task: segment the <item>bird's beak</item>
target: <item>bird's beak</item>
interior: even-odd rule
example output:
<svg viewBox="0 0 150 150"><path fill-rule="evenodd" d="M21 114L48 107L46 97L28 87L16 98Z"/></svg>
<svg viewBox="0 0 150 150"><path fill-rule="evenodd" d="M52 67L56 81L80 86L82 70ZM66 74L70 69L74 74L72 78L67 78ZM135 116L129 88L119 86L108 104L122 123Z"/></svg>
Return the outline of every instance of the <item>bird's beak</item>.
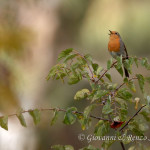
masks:
<svg viewBox="0 0 150 150"><path fill-rule="evenodd" d="M110 33L107 35L111 35L113 33L111 32L113 31L109 30Z"/></svg>

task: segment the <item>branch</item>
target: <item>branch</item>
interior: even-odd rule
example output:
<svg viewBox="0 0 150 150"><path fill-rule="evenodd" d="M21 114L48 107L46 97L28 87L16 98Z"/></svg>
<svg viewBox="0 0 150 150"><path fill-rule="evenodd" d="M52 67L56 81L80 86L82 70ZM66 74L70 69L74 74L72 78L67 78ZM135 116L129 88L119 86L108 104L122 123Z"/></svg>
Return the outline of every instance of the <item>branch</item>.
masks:
<svg viewBox="0 0 150 150"><path fill-rule="evenodd" d="M122 141L120 143L123 150L125 150L125 147Z"/></svg>
<svg viewBox="0 0 150 150"><path fill-rule="evenodd" d="M96 82L97 84L99 80L103 78L105 74L110 70L108 69L107 68L101 76L100 76ZM114 62L113 63L110 68L111 68L118 62L116 61Z"/></svg>
<svg viewBox="0 0 150 150"><path fill-rule="evenodd" d="M117 88L116 88L115 92L119 90L124 84L125 86L125 82L124 82ZM134 77L128 80L129 81L136 79L139 79L136 77Z"/></svg>
<svg viewBox="0 0 150 150"><path fill-rule="evenodd" d="M138 115L138 113L147 105L144 105L132 116L126 123L119 131L122 131L127 125L128 127L128 125L134 117Z"/></svg>
<svg viewBox="0 0 150 150"><path fill-rule="evenodd" d="M37 110L42 111L52 111L56 110L62 112L68 112L64 109L58 108L46 108L44 109L42 108ZM90 117L98 120L102 120L111 122L111 120L100 117L95 116L91 115L88 116ZM29 109L31 110L27 110L20 112L23 113L28 113L33 111L33 109ZM84 115L84 113L82 112L74 111L71 113L78 114ZM8 115L8 117L17 116L17 113L12 114ZM0 116L0 118L3 118L5 116Z"/></svg>

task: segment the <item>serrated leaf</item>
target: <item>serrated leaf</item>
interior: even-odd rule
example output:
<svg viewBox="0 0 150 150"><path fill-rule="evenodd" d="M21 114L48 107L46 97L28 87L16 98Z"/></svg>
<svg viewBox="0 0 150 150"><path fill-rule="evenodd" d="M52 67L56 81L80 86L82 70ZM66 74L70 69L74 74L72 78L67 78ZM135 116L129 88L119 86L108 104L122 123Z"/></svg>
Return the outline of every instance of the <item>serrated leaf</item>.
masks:
<svg viewBox="0 0 150 150"><path fill-rule="evenodd" d="M50 147L55 150L74 150L74 148L70 145L64 145L66 146L60 145L54 145Z"/></svg>
<svg viewBox="0 0 150 150"><path fill-rule="evenodd" d="M51 126L54 125L54 124L56 121L57 120L59 111L58 112L57 107L54 111L54 114L50 124Z"/></svg>
<svg viewBox="0 0 150 150"><path fill-rule="evenodd" d="M102 111L103 114L109 114L113 112L113 108L112 110L110 100L107 100L106 104L103 106Z"/></svg>
<svg viewBox="0 0 150 150"><path fill-rule="evenodd" d="M32 117L35 125L39 123L40 121L40 111L37 109L35 109L29 112L29 113Z"/></svg>
<svg viewBox="0 0 150 150"><path fill-rule="evenodd" d="M105 75L109 80L110 81L112 82L111 75L108 73L105 74Z"/></svg>
<svg viewBox="0 0 150 150"><path fill-rule="evenodd" d="M75 94L74 99L76 100L80 100L86 98L87 98L87 97L90 92L88 89L83 89L79 91Z"/></svg>
<svg viewBox="0 0 150 150"><path fill-rule="evenodd" d="M69 55L73 50L74 49L70 48L65 50L64 50L60 53L58 57L58 61L59 61Z"/></svg>
<svg viewBox="0 0 150 150"><path fill-rule="evenodd" d="M103 122L105 121L101 120L96 124L95 128L94 133L96 136L103 136L107 134L109 132L110 126L108 122Z"/></svg>
<svg viewBox="0 0 150 150"><path fill-rule="evenodd" d="M70 85L78 83L80 80L78 76L77 75L75 76L76 75L72 75L69 77L68 84L70 84Z"/></svg>
<svg viewBox="0 0 150 150"><path fill-rule="evenodd" d="M111 59L107 61L107 69L109 70L111 67L113 62L112 61L112 57Z"/></svg>
<svg viewBox="0 0 150 150"><path fill-rule="evenodd" d="M144 90L144 85L145 81L143 76L141 74L137 74L136 77L138 78L138 82L141 90L143 94Z"/></svg>
<svg viewBox="0 0 150 150"><path fill-rule="evenodd" d="M95 104L94 104L87 106L84 110L84 117L87 118L89 114L97 105Z"/></svg>
<svg viewBox="0 0 150 150"><path fill-rule="evenodd" d="M88 146L80 149L78 150L98 150L100 149L93 147L95 146L89 145Z"/></svg>
<svg viewBox="0 0 150 150"><path fill-rule="evenodd" d="M0 117L0 125L3 129L8 130L8 116L3 116L5 117Z"/></svg>
<svg viewBox="0 0 150 150"><path fill-rule="evenodd" d="M68 108L65 114L64 118L63 123L68 125L71 124L75 123L76 119L76 115L72 112L76 112L77 110L77 108L73 107L69 108Z"/></svg>
<svg viewBox="0 0 150 150"><path fill-rule="evenodd" d="M22 109L17 112L17 117L19 120L22 126L27 127L26 122L22 113L23 110Z"/></svg>

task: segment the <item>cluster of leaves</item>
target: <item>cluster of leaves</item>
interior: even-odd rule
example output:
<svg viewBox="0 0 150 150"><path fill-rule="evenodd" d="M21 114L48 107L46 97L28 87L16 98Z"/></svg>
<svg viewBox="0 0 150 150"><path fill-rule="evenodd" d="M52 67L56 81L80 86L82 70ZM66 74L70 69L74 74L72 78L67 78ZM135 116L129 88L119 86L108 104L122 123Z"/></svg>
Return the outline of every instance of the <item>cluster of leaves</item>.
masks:
<svg viewBox="0 0 150 150"><path fill-rule="evenodd" d="M60 79L63 83L67 81L69 85L77 84L80 80L87 80L91 88L89 89L84 88L76 92L74 99L77 102L86 99L92 103L84 109L83 112L79 112L76 107L71 107L66 110L57 108L52 108L48 109L54 112L54 114L50 124L53 125L56 121L58 117L60 111L65 112L64 116L63 123L67 125L72 125L78 120L81 125L82 130L87 130L91 125L91 119L97 119L97 123L94 128L94 136L100 136L109 135L112 129L116 129L115 135L119 135L124 134L127 136L129 132L134 135L138 135L143 136L145 132L148 128L147 122L150 122L150 106L149 108L150 100L150 96L145 93L144 87L146 82L150 83L150 77L145 77L141 74L137 74L132 77L132 70L134 63L138 68L140 64L150 71L150 65L147 59L145 58L130 57L127 59L121 57L123 56L117 57L116 62L111 59L107 61L107 69L105 69L98 64L93 62L92 58L89 54L85 55L81 54L77 51L70 48L65 50L61 52L58 58L59 63L52 67L47 77L47 80L51 79L56 80ZM27 112L31 115L35 124L40 123L40 115L41 111L48 110L46 109L37 110L39 109L24 111L21 109L15 114L7 116L0 116L0 126L8 131L8 117L15 115L19 120L22 126L27 127L23 114ZM112 76L109 72L112 68L116 69L123 78L122 84L113 83ZM134 97L136 90L137 90L135 85L134 80L138 80L139 86L141 92L144 96L144 101ZM139 107L143 105L147 105L132 117L128 112L128 105L135 106L135 113ZM64 146L60 145L56 145L51 148L58 150L71 150L74 148L69 145ZM104 149L108 149L114 141L106 141L100 146ZM93 116L91 112L97 108L99 108L101 116ZM124 77L123 66L127 69L130 74L130 78ZM99 150L90 145L85 148L80 149L83 150ZM132 141L123 141L123 144L127 144ZM139 114L140 118L134 117ZM118 129L121 125L120 131Z"/></svg>
<svg viewBox="0 0 150 150"><path fill-rule="evenodd" d="M55 79L60 79L64 82L64 78L68 76L68 84L76 84L83 79L87 80L92 88L90 89L82 89L75 94L74 99L77 101L87 99L91 101L91 105L90 105L84 109L83 114L73 113L71 112L76 112L77 108L72 107L67 110L65 117L64 124L72 124L78 119L81 124L82 130L88 129L91 124L91 114L93 110L97 107L102 107L101 112L103 118L99 117L99 120L95 127L94 135L99 136L103 136L110 133L111 127L115 128L115 126L111 125L114 122L124 122L123 126L131 116L128 115L128 105L132 103L137 105L136 106L135 112L138 107L139 103L139 98L137 102L133 94L137 91L134 80L138 80L139 86L142 92L145 96L145 100L139 105L145 104L149 105L150 102L150 96L147 95L144 90L144 86L146 81L150 82L149 77L145 77L141 74L137 74L133 77L129 78L124 77L124 73L123 68L124 66L128 71L131 77L132 75L132 67L134 63L137 68L140 64L150 71L150 65L147 59L145 58L129 57L128 59L122 58L122 56L118 57L114 63L112 59L108 60L107 65L107 69L105 69L98 64L93 62L91 55L83 55L75 50L71 49L66 49L59 54L58 61L62 61L51 69L47 78L49 80L50 78ZM149 106L147 106L141 111L140 115L143 115L143 118L139 119L138 117L138 122L140 119L140 125L137 124L137 119L135 118L131 120L129 124L123 132L121 132L122 134L125 132L131 132L135 135L144 135L144 132L148 129L146 123L143 119L145 118L146 121L150 121L150 117L148 114L150 110ZM109 74L109 69L115 68L123 78L123 83L118 86L117 83L113 83L111 74ZM102 145L103 148L108 148L113 142L104 142ZM124 142L125 145L131 142L131 141L127 142Z"/></svg>

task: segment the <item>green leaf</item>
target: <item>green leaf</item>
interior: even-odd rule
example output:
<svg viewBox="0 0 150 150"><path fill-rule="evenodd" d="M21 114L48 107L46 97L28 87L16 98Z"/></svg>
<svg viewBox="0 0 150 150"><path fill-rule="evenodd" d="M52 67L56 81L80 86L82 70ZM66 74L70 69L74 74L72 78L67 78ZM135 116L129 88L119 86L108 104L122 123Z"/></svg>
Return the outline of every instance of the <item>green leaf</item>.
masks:
<svg viewBox="0 0 150 150"><path fill-rule="evenodd" d="M144 117L146 121L150 122L150 110L149 106L147 106L144 108L143 109L140 113L142 116L143 114L143 118Z"/></svg>
<svg viewBox="0 0 150 150"><path fill-rule="evenodd" d="M94 104L87 106L84 110L84 117L87 118L89 114L97 105L95 104Z"/></svg>
<svg viewBox="0 0 150 150"><path fill-rule="evenodd" d="M135 121L130 122L128 126L129 130L133 132L135 135L140 136L144 136L143 132L139 127L140 122L139 124L140 119L139 121L138 119L138 122L134 120Z"/></svg>
<svg viewBox="0 0 150 150"><path fill-rule="evenodd" d="M103 114L109 114L113 112L113 108L112 110L110 100L107 100L106 104L103 106L102 111Z"/></svg>
<svg viewBox="0 0 150 150"><path fill-rule="evenodd" d="M99 66L96 72L97 77L103 69L103 68Z"/></svg>
<svg viewBox="0 0 150 150"><path fill-rule="evenodd" d="M89 54L87 54L83 57L91 63L89 64L92 64L92 60L93 62L91 55Z"/></svg>
<svg viewBox="0 0 150 150"><path fill-rule="evenodd" d="M117 68L117 65L115 65L116 70L119 72L122 77L123 77L123 70L121 66L121 68Z"/></svg>
<svg viewBox="0 0 150 150"><path fill-rule="evenodd" d="M145 81L143 76L141 74L137 74L136 76L138 79L139 85L142 92L143 94L144 90L144 85Z"/></svg>
<svg viewBox="0 0 150 150"><path fill-rule="evenodd" d="M136 92L136 89L133 81L131 79L127 84L127 85L131 91Z"/></svg>
<svg viewBox="0 0 150 150"><path fill-rule="evenodd" d="M114 140L108 140L104 142L103 141L102 148L105 148L104 149L104 150L108 150L111 145L116 141ZM103 150L103 149L102 149L102 150Z"/></svg>
<svg viewBox="0 0 150 150"><path fill-rule="evenodd" d="M77 54L70 54L72 55L68 55L64 61L64 63L65 63L70 60L72 60L75 56L76 58Z"/></svg>
<svg viewBox="0 0 150 150"><path fill-rule="evenodd" d="M97 71L98 67L98 64L94 63L92 65L93 70L96 71Z"/></svg>
<svg viewBox="0 0 150 150"><path fill-rule="evenodd" d="M117 57L117 64L116 67L118 71L121 67L122 69L122 56L123 55Z"/></svg>
<svg viewBox="0 0 150 150"><path fill-rule="evenodd" d="M78 150L98 150L100 149L93 147L95 146L89 145L88 146L80 149Z"/></svg>
<svg viewBox="0 0 150 150"><path fill-rule="evenodd" d="M127 69L130 74L132 73L131 70L131 66L133 62L132 59L129 58L129 59L124 60L123 64L126 69Z"/></svg>
<svg viewBox="0 0 150 150"><path fill-rule="evenodd" d="M64 145L66 146L60 145L54 145L50 147L55 150L74 150L74 148L70 145Z"/></svg>
<svg viewBox="0 0 150 150"><path fill-rule="evenodd" d="M132 94L125 88L121 88L123 89L118 90L117 95L117 97L122 99L130 101L132 98Z"/></svg>
<svg viewBox="0 0 150 150"><path fill-rule="evenodd" d="M95 128L94 133L96 136L103 136L107 134L109 132L110 128L109 122L105 122L102 120L101 120L96 124Z"/></svg>
<svg viewBox="0 0 150 150"><path fill-rule="evenodd" d="M100 90L100 89L96 91L92 99L92 103L93 102L98 99L102 99L101 98L109 93L109 91L105 90Z"/></svg>
<svg viewBox="0 0 150 150"><path fill-rule="evenodd" d="M75 94L74 98L75 100L79 100L87 98L87 97L90 92L88 89L83 89L79 91Z"/></svg>
<svg viewBox="0 0 150 150"><path fill-rule="evenodd" d="M17 117L19 120L22 126L27 127L26 122L22 113L23 110L21 108L17 113Z"/></svg>
<svg viewBox="0 0 150 150"><path fill-rule="evenodd" d="M108 73L105 74L105 76L110 80L108 81L112 82L111 75Z"/></svg>
<svg viewBox="0 0 150 150"><path fill-rule="evenodd" d="M107 61L107 69L109 70L111 67L113 62L112 61L112 57L111 59Z"/></svg>
<svg viewBox="0 0 150 150"><path fill-rule="evenodd" d="M142 58L141 63L141 65L145 67L146 69L150 70L150 66L148 62L148 59L146 58Z"/></svg>
<svg viewBox="0 0 150 150"><path fill-rule="evenodd" d="M40 111L37 109L33 109L35 110L31 110L29 113L32 117L35 125L39 123L40 121Z"/></svg>
<svg viewBox="0 0 150 150"><path fill-rule="evenodd" d="M76 75L71 75L69 78L68 84L70 84L70 85L78 83L80 80L78 76L77 75L75 76Z"/></svg>
<svg viewBox="0 0 150 150"><path fill-rule="evenodd" d="M69 55L73 50L74 49L70 48L65 50L64 50L60 53L58 57L58 61L59 61Z"/></svg>
<svg viewBox="0 0 150 150"><path fill-rule="evenodd" d="M77 110L77 108L73 107L69 108L68 108L65 114L64 118L63 123L69 125L70 124L74 124L76 120L76 115L72 112L76 112Z"/></svg>
<svg viewBox="0 0 150 150"><path fill-rule="evenodd" d="M119 117L121 121L126 121L127 116L128 112L127 108L121 107L120 110L120 117Z"/></svg>
<svg viewBox="0 0 150 150"><path fill-rule="evenodd" d="M54 124L56 121L58 117L58 114L59 110L58 112L57 107L54 111L54 114L50 124L51 126L54 125Z"/></svg>
<svg viewBox="0 0 150 150"><path fill-rule="evenodd" d="M0 117L0 125L3 129L8 130L8 116L3 116L5 117Z"/></svg>
<svg viewBox="0 0 150 150"><path fill-rule="evenodd" d="M82 115L78 114L77 115L78 119L81 125L82 130L88 129L91 125L91 119L92 118L88 117L87 118Z"/></svg>

